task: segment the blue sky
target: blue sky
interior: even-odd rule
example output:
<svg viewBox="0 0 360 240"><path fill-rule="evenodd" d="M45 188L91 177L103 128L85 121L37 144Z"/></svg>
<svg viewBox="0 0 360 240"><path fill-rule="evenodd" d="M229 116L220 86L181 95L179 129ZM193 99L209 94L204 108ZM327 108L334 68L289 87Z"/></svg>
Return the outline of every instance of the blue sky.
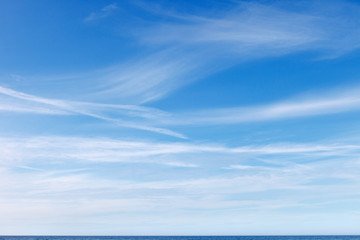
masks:
<svg viewBox="0 0 360 240"><path fill-rule="evenodd" d="M359 234L360 214L360 83L360 3L355 1L89 1L1 0L0 8L0 234L171 235L314 234Z"/></svg>

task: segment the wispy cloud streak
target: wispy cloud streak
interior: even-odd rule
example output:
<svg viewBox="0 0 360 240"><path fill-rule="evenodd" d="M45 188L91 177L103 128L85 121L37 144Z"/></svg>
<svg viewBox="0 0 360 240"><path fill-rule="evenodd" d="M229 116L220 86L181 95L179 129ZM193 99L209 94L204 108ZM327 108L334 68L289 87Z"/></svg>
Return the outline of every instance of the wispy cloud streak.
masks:
<svg viewBox="0 0 360 240"><path fill-rule="evenodd" d="M317 52L317 58L334 58L360 48L360 22L357 17L360 13L360 9L358 5L345 2L332 1L332 8L319 1L300 6L303 11L293 11L292 3L284 4L270 4L266 5L253 2L245 2L235 3L231 10L222 10L210 13L204 12L192 15L187 14L183 15L159 8L155 11L152 9L147 11L159 17L166 16L170 21L160 23L156 22L138 26L138 30L131 32L144 47L155 49L155 53L149 54L138 59L137 63L123 64L111 69L103 77L104 83L98 91L98 96L116 99L131 99L142 103L163 98L172 91L189 83L205 77L209 74L214 73L249 60L259 58L279 56L307 51ZM341 13L348 12L346 19ZM144 9L152 8L145 5Z"/></svg>
<svg viewBox="0 0 360 240"><path fill-rule="evenodd" d="M356 87L351 90L340 90L323 93L316 95L295 98L276 103L271 104L247 107L229 108L201 110L190 112L184 112L178 115L174 114L175 118L171 121L166 122L165 124L193 125L206 124L212 125L215 124L234 124L239 123L277 120L293 118L306 117L347 112L360 110L360 91L358 87Z"/></svg>
<svg viewBox="0 0 360 240"><path fill-rule="evenodd" d="M189 45L210 44L205 46L211 46L216 48L220 51L227 51L246 59L250 57L284 54L304 50L317 49L328 50L339 53L348 51L358 48L360 43L358 27L360 23L357 17L360 9L358 5L347 2L331 1L331 6L320 1L299 3L296 9L302 7L300 12L291 10L293 6L290 2L284 3L262 4L254 2L236 2L231 10L208 13L204 13L197 15L190 15L170 14L166 11L157 11L157 14L164 14L179 20L175 23L164 23L142 36L145 42L161 44L168 43ZM346 18L341 14L348 11Z"/></svg>
<svg viewBox="0 0 360 240"><path fill-rule="evenodd" d="M45 114L79 114L106 121L111 122L120 126L150 131L182 138L186 138L182 134L174 132L162 127L166 126L187 125L193 125L236 124L249 122L270 121L334 114L346 112L356 111L360 109L360 92L358 86L351 89L341 89L300 97L294 98L276 103L265 105L232 108L210 109L202 109L194 111L168 113L157 109L133 105L127 105L105 104L69 101L57 100L42 98L19 92L6 88L0 87L0 93L7 96L23 101L9 103L9 99L0 106L0 110L5 111ZM34 102L41 105L28 105Z"/></svg>
<svg viewBox="0 0 360 240"><path fill-rule="evenodd" d="M0 94L2 94L17 99L24 100L26 104L21 103L13 107L11 103L5 102L0 108L0 110L18 112L44 114L78 114L111 122L120 126L138 129L155 132L181 138L186 138L183 135L164 128L155 127L129 121L133 117L143 119L155 118L167 114L159 110L139 106L129 105L102 104L71 101L47 99L27 94L2 87L0 87ZM103 113L109 110L117 115L117 117L110 117ZM32 102L42 104L39 106L32 106L28 104ZM119 115L125 118L124 120L119 117Z"/></svg>
<svg viewBox="0 0 360 240"><path fill-rule="evenodd" d="M233 155L235 156L246 155L260 156L263 155L283 155L285 156L307 154L308 158L315 155L315 157L336 155L337 156L347 156L353 154L358 153L360 149L360 145L354 144L338 144L332 143L324 144L318 143L298 144L284 143L261 145L253 145L234 147L229 147L217 144L177 143L134 141L100 138L53 137L34 137L30 138L0 138L1 147L0 151L5 159L14 159L27 162L38 158L45 159L61 159L67 161L75 160L97 162L150 162L159 160L163 160L170 156L178 156L170 159L181 159L181 155L192 154L205 154L207 158L212 159L211 154ZM174 162L167 160L167 165L181 165L181 162ZM192 165L184 162L183 166ZM217 159L218 155L213 156Z"/></svg>
<svg viewBox="0 0 360 240"><path fill-rule="evenodd" d="M104 18L108 17L109 16L117 9L118 9L117 5L114 3L112 4L110 4L104 7L99 11L94 12L89 15L89 16L84 19L85 22L89 22Z"/></svg>
<svg viewBox="0 0 360 240"><path fill-rule="evenodd" d="M159 99L165 96L171 91L187 84L197 79L202 77L212 71L201 69L205 66L200 56L198 56L199 52L195 53L191 53L175 47L175 48L166 49L145 57L141 59L109 68L106 73L102 78L104 83L100 84L93 96L108 99L143 103Z"/></svg>

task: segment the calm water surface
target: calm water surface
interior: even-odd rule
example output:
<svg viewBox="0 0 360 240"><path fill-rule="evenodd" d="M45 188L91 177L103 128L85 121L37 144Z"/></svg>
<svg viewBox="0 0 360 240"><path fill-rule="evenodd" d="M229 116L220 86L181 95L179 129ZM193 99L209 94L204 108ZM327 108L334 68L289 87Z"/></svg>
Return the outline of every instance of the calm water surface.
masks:
<svg viewBox="0 0 360 240"><path fill-rule="evenodd" d="M360 236L342 236L337 236L0 236L0 240L360 240Z"/></svg>

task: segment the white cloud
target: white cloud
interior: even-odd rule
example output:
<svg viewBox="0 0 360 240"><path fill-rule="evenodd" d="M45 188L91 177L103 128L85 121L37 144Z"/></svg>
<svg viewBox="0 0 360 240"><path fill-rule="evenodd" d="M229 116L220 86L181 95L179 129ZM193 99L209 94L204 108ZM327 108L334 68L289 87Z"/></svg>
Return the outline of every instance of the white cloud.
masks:
<svg viewBox="0 0 360 240"><path fill-rule="evenodd" d="M114 11L118 9L117 5L114 3L112 4L110 4L104 7L99 11L93 12L87 17L83 20L86 22L89 22L104 18L105 18L111 15Z"/></svg>
<svg viewBox="0 0 360 240"><path fill-rule="evenodd" d="M135 35L142 44L141 47L155 48L155 53L148 54L140 57L135 61L122 64L108 69L102 78L104 82L93 95L105 99L116 99L142 103L157 100L166 96L172 91L189 83L243 62L259 58L279 56L306 51L316 51L319 58L330 58L337 57L360 47L360 36L358 16L360 12L360 7L354 4L333 1L333 8L320 2L309 3L300 11L293 11L291 4L274 4L264 5L257 3L241 2L235 4L231 10L207 13L200 13L196 15L183 15L176 13L171 13L167 10L149 10L150 12L168 17L173 20L165 23L154 22L138 27ZM341 15L343 11L348 13L345 17Z"/></svg>
<svg viewBox="0 0 360 240"><path fill-rule="evenodd" d="M242 174L199 177L194 176L190 179L182 180L171 178L160 181L143 181L139 179L107 179L96 177L89 173L95 169L85 172L71 171L61 174L50 174L40 171L25 173L11 172L5 169L1 169L0 180L1 197L0 204L5 207L0 209L0 213L4 218L4 222L0 221L3 228L8 224L35 224L56 223L63 226L69 221L77 228L82 228L89 219L105 225L114 220L122 225L126 223L120 220L126 218L128 223L132 225L137 221L147 222L160 221L164 219L169 220L169 213L174 213L178 220L171 218L171 223L183 224L198 218L210 224L214 223L213 218L205 219L216 213L227 223L234 221L238 223L240 217L246 216L250 212L259 218L259 212L267 212L274 216L282 216L284 208L288 212L300 210L304 213L315 213L324 206L341 203L353 203L357 201L357 190L360 185L358 173L360 165L355 159L334 160L300 164L293 164L267 168L253 166L254 169L242 169ZM330 182L320 184L316 181L333 178L346 180L346 182ZM347 211L346 205L342 204L341 211Z"/></svg>
<svg viewBox="0 0 360 240"><path fill-rule="evenodd" d="M337 89L325 92L319 92L270 104L244 107L212 109L173 113L164 112L158 109L133 105L127 105L105 104L47 99L0 87L0 94L3 94L3 100L0 106L0 111L21 112L25 113L70 115L71 114L88 116L94 118L103 120L124 127L139 129L149 131L181 138L186 138L183 134L164 128L164 126L189 125L193 125L236 124L248 122L269 121L332 114L355 111L360 110L360 90L357 86L350 89ZM8 99L4 98L5 95Z"/></svg>
<svg viewBox="0 0 360 240"><path fill-rule="evenodd" d="M4 217L0 221L0 229L10 231L12 225L32 226L32 229L21 228L24 233L40 233L35 230L40 226L55 225L77 234L93 223L99 226L110 226L111 222L116 222L116 226L110 227L111 232L121 226L133 227L166 221L170 224L179 224L183 227L190 222L198 227L197 220L206 221L207 225L216 223L218 219L211 218L215 213L225 224L237 223L248 214L253 217L265 212L273 217L292 216L292 212L302 211L305 219L307 213L320 213L325 206L328 214L337 215L336 211L329 210L333 204L337 210L350 213L347 204L358 202L357 190L360 186L359 172L360 163L357 157L360 147L356 145L349 145L337 139L337 144L326 143L282 144L263 146L247 146L231 148L225 146L183 143L144 142L97 138L51 137L35 137L31 138L0 138L1 165L0 175L0 215ZM147 165L141 168L141 176L152 177L148 179L135 174L122 174L134 171L133 167L126 164L117 166L115 176L109 176L102 172L108 161L134 163L154 163L155 168L151 168ZM272 155L273 164L240 160L243 154L253 154L253 156ZM154 175L164 170L157 169L158 164L171 165L177 169L167 168L168 173L153 179ZM329 158L313 161L308 159L316 159L319 152L329 152ZM79 162L91 163L96 161L97 165L75 168ZM179 170L183 173L189 170L193 172L191 176L178 176ZM226 161L229 154L238 156L236 161ZM306 152L306 162L295 159ZM197 161L193 161L191 155L196 155ZM54 233L61 230L52 227ZM211 160L215 160L215 165L211 165ZM111 173L115 169L108 169Z"/></svg>
<svg viewBox="0 0 360 240"><path fill-rule="evenodd" d="M195 53L184 52L180 49L167 49L130 63L121 64L108 69L103 79L104 83L98 86L98 91L92 96L115 100L116 99L126 101L138 102L143 103L158 99L167 95L169 91L184 85L204 75L200 69L204 64Z"/></svg>
<svg viewBox="0 0 360 240"><path fill-rule="evenodd" d="M230 10L192 15L169 14L168 11L157 11L158 15L164 14L179 20L174 23L165 23L155 27L143 35L143 41L151 43L169 43L191 45L204 45L218 50L218 56L223 51L237 55L241 58L262 57L289 53L303 50L326 49L339 54L358 48L360 44L360 33L358 29L360 22L357 17L360 11L360 6L346 2L334 1L328 4L318 1L297 4L297 11L292 11L293 3L282 3L263 4L252 2L236 2ZM346 12L346 17L342 14Z"/></svg>
<svg viewBox="0 0 360 240"><path fill-rule="evenodd" d="M30 163L39 159L51 159L71 162L72 160L96 162L131 162L158 163L175 166L186 167L195 167L197 164L190 162L194 160L191 156L191 153L200 158L196 162L206 163L212 159L223 158L224 163L229 156L252 156L271 155L278 156L283 155L288 157L306 154L308 159L321 156L341 156L346 157L356 153L360 150L360 146L355 144L337 143L329 143L325 144L315 143L302 144L286 143L270 144L263 146L258 146L254 145L235 147L228 147L220 145L210 144L183 143L132 141L104 138L55 137L33 137L29 138L0 138L2 158L2 163L13 163L21 166L28 162ZM209 159L204 162L200 159Z"/></svg>
<svg viewBox="0 0 360 240"><path fill-rule="evenodd" d="M147 125L146 123L134 122L134 118L141 119L152 119L167 115L166 113L156 109L133 105L102 104L85 102L80 102L65 100L57 100L44 98L24 93L0 86L0 94L10 97L10 101L7 99L0 104L0 110L7 111L40 114L73 114L82 115L114 123L119 126L144 130L181 138L187 138L183 135L164 128L156 127ZM110 112L110 115L116 115L116 117L107 116L106 112ZM12 101L15 97L16 102Z"/></svg>
<svg viewBox="0 0 360 240"><path fill-rule="evenodd" d="M319 93L310 96L300 97L282 101L277 103L255 106L246 107L228 108L216 109L200 110L175 114L173 119L164 119L164 125L198 125L231 124L239 123L278 120L292 118L306 117L340 113L360 110L360 90L357 86L349 90L341 90Z"/></svg>
<svg viewBox="0 0 360 240"><path fill-rule="evenodd" d="M147 24L136 23L136 29L123 29L126 34L135 34L143 54L119 64L81 76L75 77L66 91L71 92L74 87L85 90L78 92L79 98L94 97L101 100L109 100L124 103L139 104L163 98L176 89L214 73L249 60L259 58L279 56L304 51L317 51L319 58L326 57L336 57L359 48L360 42L359 19L360 7L355 4L334 1L329 5L319 1L301 5L301 11L293 11L293 3L276 3L265 5L252 2L235 2L231 9L199 13L192 15L182 15L157 8L151 12L159 15L163 15L170 19L167 23L152 22L146 19ZM106 16L118 8L115 4L111 4L100 11L89 16L89 21ZM93 87L89 88L89 80ZM347 13L345 18L343 12Z"/></svg>
<svg viewBox="0 0 360 240"><path fill-rule="evenodd" d="M291 48L311 43L318 40L317 26L312 25L317 19L309 15L286 11L269 6L252 3L241 3L240 6L235 7L235 9L228 12L218 13L216 17L196 16L188 16L182 23L168 24L161 25L145 37L144 40L153 43L158 43L175 42L185 44L202 44L207 43L226 44L230 44L231 50L237 54L248 48L265 48L268 46L273 49L282 48Z"/></svg>

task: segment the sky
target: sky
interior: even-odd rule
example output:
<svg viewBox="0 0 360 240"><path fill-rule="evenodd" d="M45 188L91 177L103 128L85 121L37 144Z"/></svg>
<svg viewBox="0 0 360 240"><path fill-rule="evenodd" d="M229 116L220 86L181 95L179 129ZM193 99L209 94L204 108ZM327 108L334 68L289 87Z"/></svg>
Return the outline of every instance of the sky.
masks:
<svg viewBox="0 0 360 240"><path fill-rule="evenodd" d="M360 212L360 1L307 0L293 1L194 0L190 1L150 0L94 0L64 1L0 0L0 235L239 235L308 234L359 234Z"/></svg>

